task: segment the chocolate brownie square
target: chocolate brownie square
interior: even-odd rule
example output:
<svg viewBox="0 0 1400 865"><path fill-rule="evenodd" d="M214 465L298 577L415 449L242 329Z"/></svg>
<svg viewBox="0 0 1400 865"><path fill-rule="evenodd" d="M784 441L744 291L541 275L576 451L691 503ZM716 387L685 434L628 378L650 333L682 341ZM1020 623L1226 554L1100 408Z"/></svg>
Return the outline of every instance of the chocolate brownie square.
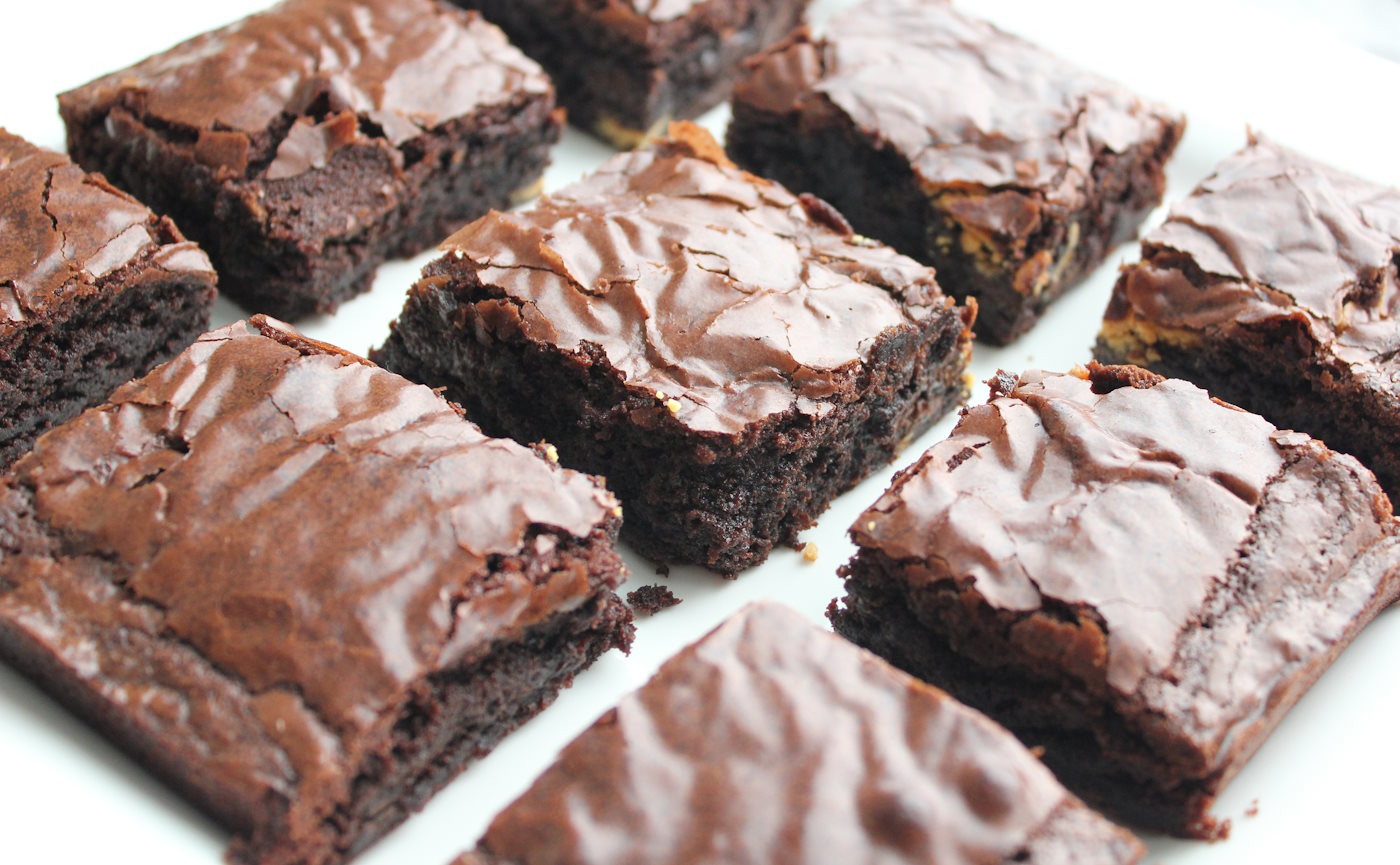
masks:
<svg viewBox="0 0 1400 865"><path fill-rule="evenodd" d="M998 374L989 403L967 412L952 434L903 474L851 529L859 551L844 569L847 596L829 613L837 631L988 713L1043 753L1064 784L1087 800L1140 825L1185 836L1213 837L1227 830L1209 815L1211 803L1288 711L1371 619L1400 595L1400 537L1389 501L1367 468L1301 433L1277 430L1264 419L1213 399L1190 383L1161 378L1143 369L1093 365L1079 375Z"/></svg>
<svg viewBox="0 0 1400 865"><path fill-rule="evenodd" d="M216 277L206 256L167 219L154 216L143 204L111 187L100 175L87 174L64 155L41 149L0 128L0 471L26 452L41 433L103 399L124 382L173 357L207 329Z"/></svg>
<svg viewBox="0 0 1400 865"><path fill-rule="evenodd" d="M736 90L727 150L739 165L830 201L861 231L935 267L946 290L979 300L979 337L1003 345L1030 328L1052 301L1096 267L1112 247L1134 236L1141 221L1160 202L1164 189L1163 167L1177 145L1185 123L1180 116L988 24L958 13L943 0L869 0L832 18L822 39L802 31L752 62Z"/></svg>
<svg viewBox="0 0 1400 865"><path fill-rule="evenodd" d="M556 443L564 463L605 476L628 510L623 532L642 553L660 561L697 563L728 575L764 560L775 543L791 543L838 494L890 459L896 447L964 398L972 312L942 295L930 269L852 233L831 207L735 169L707 132L679 123L657 149L619 155L582 182L546 197L529 213L493 213L448 239L443 257L426 268L375 360L407 377L447 390L489 433Z"/></svg>
<svg viewBox="0 0 1400 865"><path fill-rule="evenodd" d="M630 148L663 131L670 121L695 117L727 99L743 60L783 38L800 23L809 0L452 0L459 5L477 10L504 29L514 42L546 68L554 80L570 120L618 146Z"/></svg>
<svg viewBox="0 0 1400 865"><path fill-rule="evenodd" d="M665 664L654 678L579 736L533 786L492 821L477 851L457 861L474 865L672 865L701 862L735 865L827 865L831 863L1003 863L1103 865L1138 862L1144 850L1133 837L1076 801L1014 737L987 718L770 601L748 607Z"/></svg>
<svg viewBox="0 0 1400 865"><path fill-rule="evenodd" d="M1141 262L1122 271L1104 318L1095 353L1104 362L1129 362L1193 381L1217 395L1284 426L1299 428L1368 463L1390 493L1400 492L1400 242L1400 191L1341 172L1257 136L1226 160L1188 198L1174 205L1164 225L1146 235Z"/></svg>
<svg viewBox="0 0 1400 865"><path fill-rule="evenodd" d="M387 258L417 253L492 207L503 207L539 179L562 128L552 86L538 66L511 47L497 27L431 0L287 0L271 9L201 36L58 97L72 157L168 214L209 251L227 295L249 309L291 319L330 311L369 286L376 267Z"/></svg>
<svg viewBox="0 0 1400 865"><path fill-rule="evenodd" d="M464 766L537 711L604 650L631 644L631 616L613 591L625 572L613 546L621 512L598 480L569 471L514 443L486 438L440 395L257 316L204 336L184 353L47 435L0 480L0 654L223 824L235 836L229 861L251 865L326 865L350 858L411 813Z"/></svg>

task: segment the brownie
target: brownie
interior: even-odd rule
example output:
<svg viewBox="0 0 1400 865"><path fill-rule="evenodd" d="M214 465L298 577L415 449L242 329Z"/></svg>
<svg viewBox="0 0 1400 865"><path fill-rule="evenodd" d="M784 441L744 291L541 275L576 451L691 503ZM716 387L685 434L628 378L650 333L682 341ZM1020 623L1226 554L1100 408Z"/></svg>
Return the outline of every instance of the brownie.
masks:
<svg viewBox="0 0 1400 865"><path fill-rule="evenodd" d="M271 9L202 36L58 97L73 158L170 215L210 252L226 294L247 308L291 319L334 310L345 299L368 289L376 267L386 258L415 254L493 207L503 207L540 178L562 126L551 84L539 67L510 46L497 27L431 0L287 0Z"/></svg>
<svg viewBox="0 0 1400 865"><path fill-rule="evenodd" d="M1400 304L1400 190L1369 182L1313 161L1261 137L1253 137L1246 148L1226 159L1188 198L1174 205L1166 223L1145 237L1141 261L1121 272L1099 334L1095 355L1107 362L1130 362L1196 382L1218 396L1260 414L1279 425L1301 429L1365 461L1392 495L1400 491Z"/></svg>
<svg viewBox="0 0 1400 865"><path fill-rule="evenodd" d="M518 444L486 438L440 395L257 316L202 337L187 351L46 436L0 480L0 654L233 832L229 861L251 865L320 865L347 860L411 813L464 766L537 711L604 650L631 644L631 616L613 590L625 573L614 546L620 511L598 480L560 468Z"/></svg>
<svg viewBox="0 0 1400 865"><path fill-rule="evenodd" d="M452 0L459 5L481 11L484 16L501 26L515 43L546 68L558 87L560 101L567 107L570 120L618 146L632 148L654 133L661 133L671 120L692 118L727 99L743 60L781 39L800 23L809 0Z"/></svg>
<svg viewBox="0 0 1400 865"><path fill-rule="evenodd" d="M1400 539L1389 501L1367 468L1301 433L1277 430L1264 419L1217 400L1188 382L1162 378L1141 368L1092 365L1078 374L998 374L988 403L968 411L948 439L933 447L858 519L851 533L859 551L843 570L847 595L829 611L837 631L990 714L1043 753L1062 781L1088 801L1142 826L1185 836L1216 837L1228 830L1209 816L1211 803L1294 704L1377 612L1400 595Z"/></svg>
<svg viewBox="0 0 1400 865"><path fill-rule="evenodd" d="M605 476L628 510L623 531L640 552L661 562L695 562L729 576L766 558L775 543L792 543L834 497L890 459L897 445L922 431L965 395L972 308L960 308L939 292L932 270L851 233L831 207L737 170L703 129L679 123L655 149L619 155L582 182L546 197L528 213L494 213L453 235L413 289L376 360L407 377L447 390L489 434L554 442L564 463Z"/></svg>
<svg viewBox="0 0 1400 865"><path fill-rule="evenodd" d="M203 251L183 237L170 219L156 217L143 204L111 187L102 176L83 172L64 155L41 149L0 128L0 471L26 452L40 433L104 399L123 382L174 356L207 330L216 277Z"/></svg>
<svg viewBox="0 0 1400 865"><path fill-rule="evenodd" d="M747 607L665 664L654 678L578 737L534 785L493 820L476 852L458 862L505 865L675 865L722 862L731 865L1005 863L1102 865L1138 862L1144 850L1132 836L1075 800L1015 738L987 718L772 602Z"/></svg>
<svg viewBox="0 0 1400 865"><path fill-rule="evenodd" d="M740 165L799 190L815 193L839 208L857 229L937 268L944 288L980 301L979 337L1003 345L1030 328L1050 303L1097 266L1113 246L1134 236L1145 215L1162 201L1165 166L1185 127L1183 118L988 24L960 14L942 0L868 0L833 17L822 40L803 30L751 63L735 91L728 152Z"/></svg>

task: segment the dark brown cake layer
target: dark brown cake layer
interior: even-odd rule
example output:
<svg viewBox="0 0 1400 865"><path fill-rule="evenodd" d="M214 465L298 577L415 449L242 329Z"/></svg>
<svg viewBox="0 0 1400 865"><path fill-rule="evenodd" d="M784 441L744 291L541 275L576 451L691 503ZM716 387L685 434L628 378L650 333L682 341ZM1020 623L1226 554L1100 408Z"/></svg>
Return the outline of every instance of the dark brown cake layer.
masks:
<svg viewBox="0 0 1400 865"><path fill-rule="evenodd" d="M541 175L562 126L550 82L538 66L511 47L497 27L431 0L290 0L59 96L73 157L172 216L210 251L225 291L246 307L290 319L333 310L346 298L367 289L375 267L386 258L416 253L492 207L502 207Z"/></svg>
<svg viewBox="0 0 1400 865"><path fill-rule="evenodd" d="M613 592L624 572L613 545L621 511L597 480L568 471L513 443L486 438L441 397L348 354L256 319L205 335L183 354L47 436L0 482L0 653L235 833L232 860L260 865L321 865L345 860L412 812L462 767L551 700L558 689L606 649L630 645L632 617Z"/></svg>
<svg viewBox="0 0 1400 865"><path fill-rule="evenodd" d="M207 328L216 278L203 251L185 239L169 220L155 217L143 204L111 187L101 176L87 174L60 154L38 148L0 129L0 471L26 452L41 433L107 397L117 386L177 354Z"/></svg>
<svg viewBox="0 0 1400 865"><path fill-rule="evenodd" d="M1144 850L1133 837L1076 801L1015 738L983 716L771 602L748 607L665 664L654 678L578 737L532 787L494 819L475 853L458 860L461 865L681 865L724 862L733 865L826 865L830 863L1012 863L1100 865L1138 862Z"/></svg>
<svg viewBox="0 0 1400 865"><path fill-rule="evenodd" d="M532 212L492 214L448 239L445 256L428 267L375 359L410 378L441 387L490 433L555 443L564 462L605 476L628 510L624 530L643 553L663 561L695 562L729 575L764 559L775 544L793 541L834 496L888 460L904 438L919 433L964 396L971 311L941 295L931 270L852 233L828 206L737 170L699 128L681 124L658 149L619 156L582 182L543 199Z"/></svg>
<svg viewBox="0 0 1400 865"><path fill-rule="evenodd" d="M1031 327L1051 301L1101 263L1110 248L1134 235L1144 216L1162 200L1164 168L1184 129L1182 117L980 21L961 15L942 0L868 0L833 17L820 40L803 31L751 62L734 95L734 116L726 145L739 165L831 202L861 231L935 267L947 291L979 300L979 337L1004 344Z"/></svg>
<svg viewBox="0 0 1400 865"><path fill-rule="evenodd" d="M1335 170L1259 137L1227 159L1185 200L1174 205L1166 223L1144 238L1142 261L1122 271L1097 340L1096 355L1106 361L1135 363L1194 381L1221 397L1282 424L1306 431L1367 462L1390 492L1400 491L1400 364L1400 191Z"/></svg>
<svg viewBox="0 0 1400 865"><path fill-rule="evenodd" d="M519 47L549 70L571 121L620 146L632 147L673 120L693 118L727 99L743 60L782 38L800 23L807 0L520 0L452 0L460 6L480 10L487 19L499 24Z"/></svg>
<svg viewBox="0 0 1400 865"><path fill-rule="evenodd" d="M1224 830L1208 814L1212 801L1290 708L1374 615L1400 595L1400 536L1387 498L1366 468L1301 433L1285 432L1182 381L1165 380L1137 367L1092 367L1085 375L999 375L990 403L967 412L951 436L904 473L851 530L860 551L844 570L848 596L830 614L838 631L987 712L1037 747L1067 785L1088 800L1147 827L1203 838Z"/></svg>

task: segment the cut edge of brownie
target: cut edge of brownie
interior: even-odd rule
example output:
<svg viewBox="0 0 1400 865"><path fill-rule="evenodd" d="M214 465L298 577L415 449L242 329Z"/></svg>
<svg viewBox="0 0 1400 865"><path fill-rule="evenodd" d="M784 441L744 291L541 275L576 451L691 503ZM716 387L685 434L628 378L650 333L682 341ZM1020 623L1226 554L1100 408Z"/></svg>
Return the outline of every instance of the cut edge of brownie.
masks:
<svg viewBox="0 0 1400 865"><path fill-rule="evenodd" d="M428 266L383 346L371 355L376 362L413 380L440 387L491 435L508 435L520 441L552 440L566 465L608 478L609 486L629 506L622 533L641 554L658 561L697 563L728 577L765 559L778 544L794 544L834 497L888 461L905 442L922 433L969 394L964 372L970 350L969 309L951 304L927 317L920 328L906 326L881 336L850 376L859 397L840 402L836 410L816 419L793 409L751 425L739 435L695 432L656 408L654 395L626 382L599 347L587 343L572 353L519 336L506 342L479 325L485 315L474 304L503 299L502 291L481 283L469 263L449 256ZM633 417L654 416L654 424L643 429Z"/></svg>
<svg viewBox="0 0 1400 865"><path fill-rule="evenodd" d="M1207 662L1219 648L1211 641L1214 630L1244 632L1246 640L1267 641L1269 632L1258 624L1290 617L1304 628L1318 611L1340 606L1347 625L1325 649L1291 659L1269 683L1270 689L1252 715L1234 719L1222 735L1203 727L1186 731L1183 719L1166 717L1138 692L1115 698L1085 674L1105 635L1105 623L1091 610L1054 602L1026 614L995 610L974 589L931 562L892 560L875 547L862 546L840 572L846 583L846 597L832 601L827 614L837 632L991 715L1033 747L1044 748L1044 760L1069 787L1091 804L1134 824L1184 837L1208 839L1228 835L1230 820L1216 821L1209 812L1217 795L1268 737L1269 733L1370 621L1400 595L1400 539L1389 503L1363 466L1350 457L1328 452L1316 442L1288 460L1269 484L1236 559L1205 602L1200 615L1178 639L1176 660ZM1342 575L1299 573L1287 562L1271 562L1269 520L1283 514L1299 494L1325 487L1348 505L1326 539L1341 545L1351 528L1350 512L1375 518L1382 536L1352 558ZM1014 644L1011 628L1039 622L1061 652L1057 662L1031 656ZM1191 671L1158 677L1158 688L1185 695L1209 673ZM910 578L918 578L923 586L913 590Z"/></svg>
<svg viewBox="0 0 1400 865"><path fill-rule="evenodd" d="M577 12L572 3L548 10L520 0L451 0L459 5L480 10L485 18L501 26L521 49L548 69L572 121L618 148L630 149L664 132L670 121L692 119L727 99L743 60L784 36L800 23L808 0L776 0L746 3L748 13L742 22L725 22L733 32L722 33L714 27L710 15L694 11L672 21L650 23L646 41L640 41L593 14Z"/></svg>
<svg viewBox="0 0 1400 865"><path fill-rule="evenodd" d="M935 268L942 284L961 296L979 300L978 338L1003 346L1029 330L1052 303L1103 263L1112 248L1135 237L1143 219L1160 204L1165 188L1165 166L1185 131L1184 118L1162 113L1163 131L1160 139L1142 141L1119 153L1103 146L1096 154L1088 187L1093 193L1079 210L1057 214L1037 188L946 185L931 187L919 178L909 160L877 136L861 128L835 104L823 99L819 112L808 114L799 106L788 112L772 111L744 98L742 85L736 90L725 148L735 162L757 174L771 178L796 191L808 191L834 204L858 231L888 243L897 250ZM970 224L966 215L990 196L1017 196L1052 215L1035 233L1024 237L994 234ZM814 39L809 28L801 28L786 40L746 63L746 74L752 76L767 59ZM876 199L865 194L874 188L881 191Z"/></svg>

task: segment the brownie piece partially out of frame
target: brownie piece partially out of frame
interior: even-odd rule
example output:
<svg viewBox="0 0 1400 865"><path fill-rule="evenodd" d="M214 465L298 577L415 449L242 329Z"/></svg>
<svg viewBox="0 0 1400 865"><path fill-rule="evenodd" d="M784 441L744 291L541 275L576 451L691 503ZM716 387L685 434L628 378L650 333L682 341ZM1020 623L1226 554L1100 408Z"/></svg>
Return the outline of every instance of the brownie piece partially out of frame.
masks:
<svg viewBox="0 0 1400 865"><path fill-rule="evenodd" d="M1191 381L1280 425L1301 429L1365 461L1392 495L1400 491L1400 235L1400 191L1337 171L1261 138L1253 137L1243 150L1226 159L1188 198L1174 205L1166 223L1145 237L1141 262L1123 269L1106 312L1094 353L1104 362L1130 362Z"/></svg>
<svg viewBox="0 0 1400 865"><path fill-rule="evenodd" d="M736 88L727 148L739 165L831 202L861 231L935 267L945 291L978 299L980 307L978 337L1003 345L1030 328L1053 300L1097 266L1112 247L1134 236L1144 216L1162 200L1165 166L1185 127L1181 117L985 23L959 14L941 0L869 0L832 18L823 40L802 31L753 62Z"/></svg>
<svg viewBox="0 0 1400 865"><path fill-rule="evenodd" d="M40 433L104 399L120 385L180 352L207 329L216 278L206 256L166 218L157 218L143 204L111 187L101 176L87 174L63 155L39 148L0 129L0 471L26 452Z"/></svg>
<svg viewBox="0 0 1400 865"><path fill-rule="evenodd" d="M501 26L518 46L549 70L570 120L618 146L630 148L663 131L670 120L691 119L727 99L743 60L778 41L799 24L809 0L452 0L459 5L482 11L484 16Z"/></svg>
<svg viewBox="0 0 1400 865"><path fill-rule="evenodd" d="M1132 836L1076 801L1012 735L973 710L810 623L795 612L770 602L748 607L663 665L654 678L578 737L532 787L494 819L476 852L458 860L460 865L668 865L708 862L741 865L827 865L831 863L1004 863L1104 865L1138 862L1144 850Z"/></svg>
<svg viewBox="0 0 1400 865"><path fill-rule="evenodd" d="M540 178L563 124L550 82L539 67L508 44L500 30L470 14L427 0L288 0L264 12L192 40L58 97L72 157L171 216L210 252L226 294L250 310L292 319L329 311L369 286L375 269L385 258L415 254L493 207L503 207Z"/></svg>
<svg viewBox="0 0 1400 865"><path fill-rule="evenodd" d="M434 392L258 317L205 335L182 355L46 436L0 480L0 654L235 833L229 860L250 865L326 865L350 858L412 812L470 761L551 701L558 690L608 648L630 646L631 616L613 590L624 576L614 545L620 510L598 480L565 470L515 443L487 438Z"/></svg>
<svg viewBox="0 0 1400 865"><path fill-rule="evenodd" d="M952 434L903 474L851 530L859 552L844 569L847 596L829 613L837 631L988 713L1036 747L1070 790L1133 823L1185 836L1214 837L1229 829L1209 816L1212 802L1287 712L1368 622L1400 593L1400 541L1389 501L1367 468L1301 433L1277 430L1263 419L1216 400L1186 381L1162 379L1140 368L1093 366L1083 375L998 375L990 402L967 412Z"/></svg>
<svg viewBox="0 0 1400 865"><path fill-rule="evenodd" d="M960 308L940 292L932 271L884 246L854 236L829 206L735 169L705 131L679 123L655 150L619 155L582 182L546 197L529 213L493 213L448 239L443 257L426 268L375 360L413 379L442 388L490 433L555 443L564 463L605 476L628 510L623 531L640 552L659 561L698 563L729 576L766 558L773 545L792 542L838 494L890 459L896 447L965 398L972 308Z"/></svg>

